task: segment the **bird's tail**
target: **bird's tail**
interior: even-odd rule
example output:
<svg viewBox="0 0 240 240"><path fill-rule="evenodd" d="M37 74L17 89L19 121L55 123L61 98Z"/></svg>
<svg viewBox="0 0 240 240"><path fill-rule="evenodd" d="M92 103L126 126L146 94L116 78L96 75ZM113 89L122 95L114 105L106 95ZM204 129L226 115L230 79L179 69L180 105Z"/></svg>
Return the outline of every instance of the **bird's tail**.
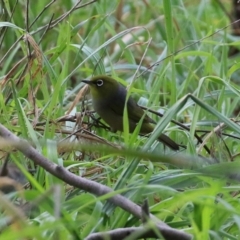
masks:
<svg viewBox="0 0 240 240"><path fill-rule="evenodd" d="M159 141L166 145L170 148L174 150L179 150L179 145L174 141L164 134L161 134L158 138ZM146 124L142 124L141 131L142 134L146 134L151 133L154 129L154 127L149 123L144 123Z"/></svg>
<svg viewBox="0 0 240 240"><path fill-rule="evenodd" d="M161 134L158 138L158 140L169 147L174 150L179 150L179 145L167 136L165 134Z"/></svg>

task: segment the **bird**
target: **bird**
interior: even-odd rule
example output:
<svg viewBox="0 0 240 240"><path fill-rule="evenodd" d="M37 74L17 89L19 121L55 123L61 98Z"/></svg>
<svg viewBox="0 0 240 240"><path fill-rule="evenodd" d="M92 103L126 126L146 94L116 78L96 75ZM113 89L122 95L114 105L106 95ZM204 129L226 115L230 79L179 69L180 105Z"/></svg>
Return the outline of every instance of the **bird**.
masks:
<svg viewBox="0 0 240 240"><path fill-rule="evenodd" d="M125 87L120 83L110 76L104 75L93 76L90 80L81 80L90 87L90 92L92 100L93 108L97 113L110 127L113 132L119 131L123 131L123 121L124 109L127 95L127 91ZM140 130L140 134L145 135L151 133L154 129L154 125L156 122L148 116L145 112L137 103L130 95L126 104L128 116L129 132L132 133L143 116L142 124ZM179 145L167 136L165 134L161 134L158 138L158 140L167 146L174 150L179 150Z"/></svg>

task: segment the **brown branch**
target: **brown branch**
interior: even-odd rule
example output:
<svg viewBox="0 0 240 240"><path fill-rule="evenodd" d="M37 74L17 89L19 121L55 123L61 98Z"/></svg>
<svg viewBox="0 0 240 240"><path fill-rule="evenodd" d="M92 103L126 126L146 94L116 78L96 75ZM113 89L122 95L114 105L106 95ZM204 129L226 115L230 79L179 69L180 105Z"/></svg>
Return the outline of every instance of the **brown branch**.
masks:
<svg viewBox="0 0 240 240"><path fill-rule="evenodd" d="M150 228L147 226L138 227L120 228L106 232L94 233L89 235L86 239L87 240L102 240L106 239L111 240L121 240L126 238L127 237L134 240L135 239L150 238L155 238L159 239L159 235L164 237L164 239L168 239L181 240L188 239L188 240L192 239L192 237L183 232L177 231L173 229L170 230L165 228L158 225L153 226L155 227ZM159 231L160 233L157 232Z"/></svg>
<svg viewBox="0 0 240 240"><path fill-rule="evenodd" d="M50 161L43 156L26 141L19 138L7 129L0 123L0 136L4 137L4 142L14 147L24 154L27 158L31 159L34 163L42 167L51 174L72 186L76 187L93 194L99 196L112 193L113 191L112 189L106 186L96 182L77 176L72 173L68 171L63 167L56 164ZM114 196L109 198L108 201L128 212L139 219L141 219L142 213L141 207L119 194L117 194ZM152 215L150 215L150 219L157 223L158 228L163 236L167 239L178 239L175 237L179 236L182 240L186 239L187 240L191 239L190 235L178 230L173 229L163 222L158 219Z"/></svg>

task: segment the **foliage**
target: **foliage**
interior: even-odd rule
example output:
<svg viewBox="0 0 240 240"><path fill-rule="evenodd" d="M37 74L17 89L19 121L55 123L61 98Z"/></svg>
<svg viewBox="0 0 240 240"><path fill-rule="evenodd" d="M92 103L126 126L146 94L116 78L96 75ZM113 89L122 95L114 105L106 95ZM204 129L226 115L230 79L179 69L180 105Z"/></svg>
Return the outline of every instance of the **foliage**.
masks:
<svg viewBox="0 0 240 240"><path fill-rule="evenodd" d="M38 151L52 161L83 177L96 181L112 188L138 204L142 204L144 199L148 199L151 213L172 227L190 233L197 239L237 239L240 231L239 186L239 145L240 129L238 125L239 103L239 56L228 57L229 46L239 46L237 37L232 36L230 22L217 1L132 1L128 0L112 1L107 0L95 1L42 1L1 1L0 43L1 123L10 130L20 137L30 141ZM76 233L83 239L93 232L105 231L123 227L138 226L142 223L130 214L99 197L67 185L44 170L36 166L21 154L13 151L10 157L23 171L29 182L29 187L17 197L33 202L42 197L38 207L23 225L14 224L4 229L1 234L0 239L69 239ZM91 111L91 101L81 80L99 74L108 74L128 86L140 105L164 114L161 119L153 113L148 114L158 122L154 132L149 138L127 133L112 133L104 123L98 120L97 115ZM169 150L154 140L163 131L183 146L180 153ZM58 144L67 141L88 147L73 150ZM1 226L4 226L10 211L1 212ZM224 6L230 10L230 1L224 1ZM196 138L196 134L203 140L201 144ZM16 194L12 193L6 196L12 199ZM26 169L34 169L32 176ZM6 154L4 150L1 154L3 160ZM106 149L103 145L112 146ZM176 120L177 124L170 121Z"/></svg>

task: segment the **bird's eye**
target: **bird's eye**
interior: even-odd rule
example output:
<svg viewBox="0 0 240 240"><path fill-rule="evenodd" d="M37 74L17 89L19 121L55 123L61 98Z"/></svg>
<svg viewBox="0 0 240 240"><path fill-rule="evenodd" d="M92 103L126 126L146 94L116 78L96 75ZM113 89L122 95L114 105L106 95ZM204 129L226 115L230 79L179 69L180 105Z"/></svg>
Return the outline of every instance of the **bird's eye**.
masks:
<svg viewBox="0 0 240 240"><path fill-rule="evenodd" d="M103 80L99 79L100 80L97 80L96 84L99 88L100 87L103 85Z"/></svg>

